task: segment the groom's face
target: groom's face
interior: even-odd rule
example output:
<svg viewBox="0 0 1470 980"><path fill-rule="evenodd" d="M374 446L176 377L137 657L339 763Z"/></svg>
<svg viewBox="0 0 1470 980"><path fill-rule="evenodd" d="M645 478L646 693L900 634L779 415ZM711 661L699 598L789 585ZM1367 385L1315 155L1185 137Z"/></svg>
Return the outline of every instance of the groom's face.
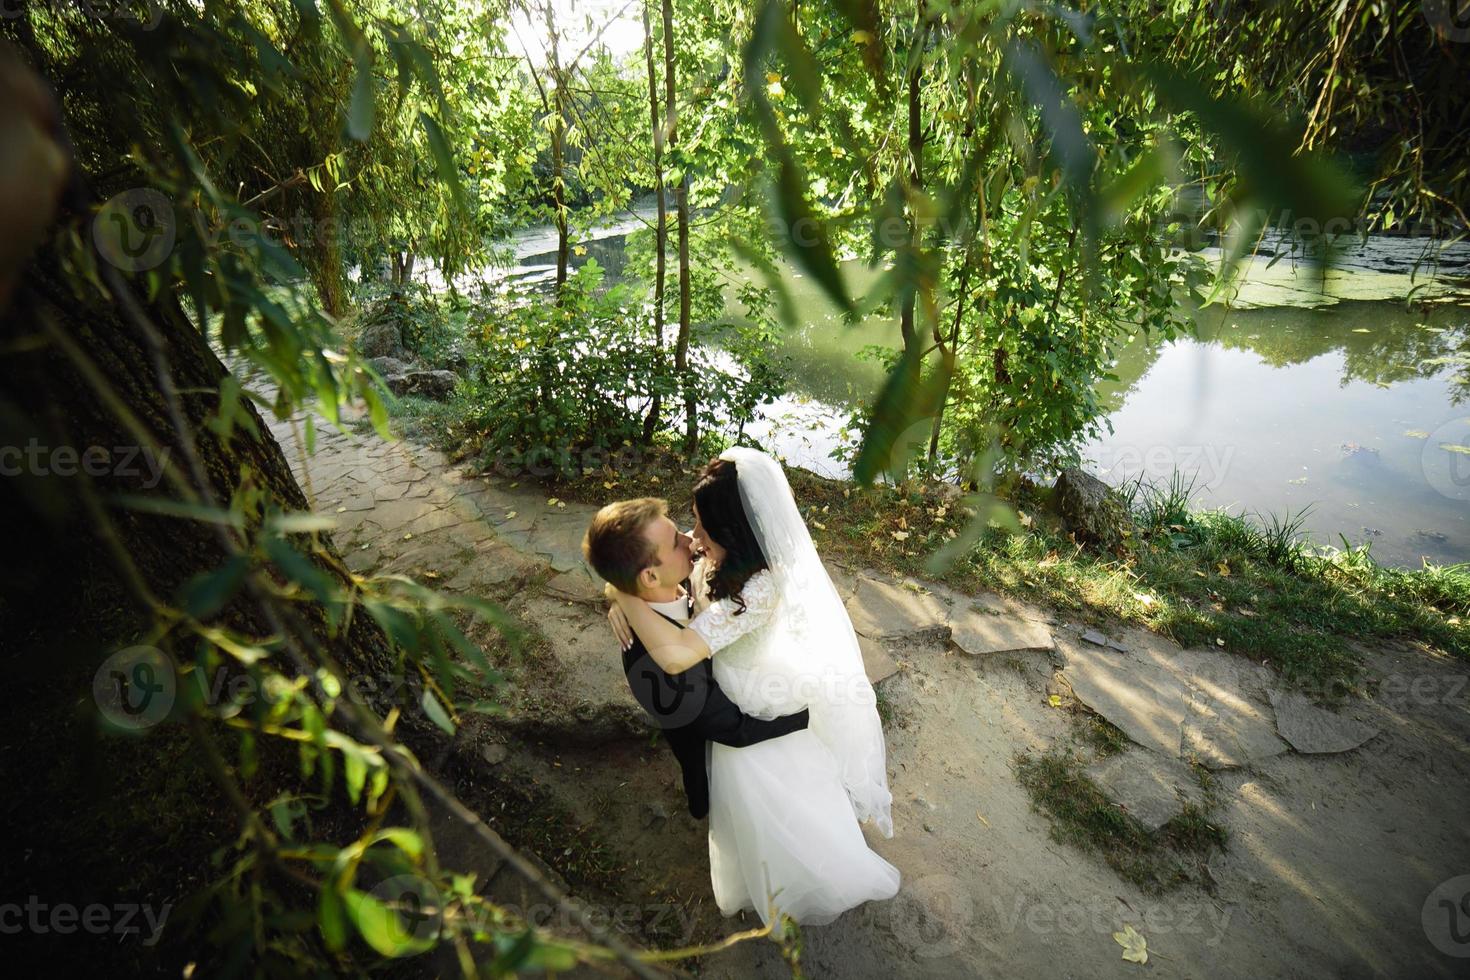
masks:
<svg viewBox="0 0 1470 980"><path fill-rule="evenodd" d="M643 589L655 589L678 585L690 576L693 566L693 548L691 538L679 530L672 520L665 515L649 522L643 532L655 550L655 563L641 572L638 580Z"/></svg>

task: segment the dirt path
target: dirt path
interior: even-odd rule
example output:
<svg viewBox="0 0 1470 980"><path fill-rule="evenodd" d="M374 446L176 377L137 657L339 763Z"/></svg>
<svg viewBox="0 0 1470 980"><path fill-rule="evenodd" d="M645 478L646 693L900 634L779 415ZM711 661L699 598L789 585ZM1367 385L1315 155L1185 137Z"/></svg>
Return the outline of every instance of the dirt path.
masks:
<svg viewBox="0 0 1470 980"><path fill-rule="evenodd" d="M1144 632L1082 636L1045 609L834 566L884 705L896 834L868 839L904 876L897 899L854 910L829 927L806 930L803 964L809 977L1079 976L1256 977L1464 976L1470 969L1470 915L1452 907L1469 889L1470 851L1464 815L1470 802L1470 700L1465 667L1410 648L1363 651L1378 693L1332 714L1283 694L1270 675L1235 652L1185 651ZM274 428L319 510L341 522L337 538L354 570L404 572L502 603L542 632L541 658L513 689L508 718L465 724L479 771L459 774L467 786L522 781L572 815L578 844L540 857L575 884L585 861L616 871L602 892L611 920L667 945L711 940L758 921L721 918L710 897L704 827L685 816L674 760L651 739L625 686L603 616L599 587L577 553L592 507L552 502L530 484L465 475L428 448L324 431L303 471L289 425ZM1016 777L1014 758L1070 744L1086 764L1101 765L1099 752L1077 733L1080 701L1130 736L1107 793L1140 819L1162 819L1198 788L1176 784L1186 758L1213 771L1213 820L1230 833L1228 849L1210 857L1198 880L1153 896L1123 878L1097 855L1058 841ZM701 963L701 976L724 978L785 975L773 946L748 942ZM447 865L477 867L498 896L513 885L447 829L440 844ZM1112 933L1127 924L1146 937L1150 956L1144 967L1124 961Z"/></svg>

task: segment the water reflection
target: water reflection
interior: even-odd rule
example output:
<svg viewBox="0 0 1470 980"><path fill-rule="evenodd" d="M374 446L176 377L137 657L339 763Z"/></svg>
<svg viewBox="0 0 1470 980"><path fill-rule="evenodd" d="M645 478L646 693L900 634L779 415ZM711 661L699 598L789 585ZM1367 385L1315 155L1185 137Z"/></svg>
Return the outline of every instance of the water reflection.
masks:
<svg viewBox="0 0 1470 980"><path fill-rule="evenodd" d="M1167 343L1141 336L1121 350L1114 372L1120 380L1100 386L1112 432L1082 447L1094 470L1114 484L1138 475L1166 481L1176 468L1195 480L1198 504L1277 515L1312 507L1305 527L1318 543L1370 542L1379 561L1416 567L1424 557L1439 563L1470 561L1470 454L1443 447L1470 447L1470 371L1435 360L1470 352L1470 304L1443 303L1427 313L1408 311L1400 299L1410 288L1403 243L1370 244L1328 280L1328 296L1307 268L1258 262L1236 301L1255 308L1195 310L1198 336ZM830 453L846 441L843 429L852 407L869 400L884 378L879 363L854 356L866 346L895 347L898 341L896 324L880 316L846 327L818 287L789 269L784 280L804 321L785 330L780 350L790 364L788 393L765 410L766 419L746 429L794 463L831 476L846 474ZM595 257L614 280L624 269L625 224L587 242L576 265ZM520 270L533 275L553 269L554 253L522 254ZM861 292L877 274L859 263L846 264L851 289ZM1329 302L1325 309L1258 305L1281 302ZM1451 257L1463 265L1462 246ZM735 310L733 283L727 297Z"/></svg>

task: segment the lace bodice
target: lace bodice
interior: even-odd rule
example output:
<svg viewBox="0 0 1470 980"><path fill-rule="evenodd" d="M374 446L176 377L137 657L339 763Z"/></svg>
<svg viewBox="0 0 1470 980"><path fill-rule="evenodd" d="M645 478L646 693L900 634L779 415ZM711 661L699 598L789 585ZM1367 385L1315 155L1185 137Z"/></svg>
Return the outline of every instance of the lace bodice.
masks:
<svg viewBox="0 0 1470 980"><path fill-rule="evenodd" d="M711 602L708 596L707 566L702 566L692 583L695 589L697 615L690 621L689 628L697 632L706 643L713 655L770 622L779 600L774 578L768 570L759 571L748 579L740 593L745 605L743 612L733 597Z"/></svg>

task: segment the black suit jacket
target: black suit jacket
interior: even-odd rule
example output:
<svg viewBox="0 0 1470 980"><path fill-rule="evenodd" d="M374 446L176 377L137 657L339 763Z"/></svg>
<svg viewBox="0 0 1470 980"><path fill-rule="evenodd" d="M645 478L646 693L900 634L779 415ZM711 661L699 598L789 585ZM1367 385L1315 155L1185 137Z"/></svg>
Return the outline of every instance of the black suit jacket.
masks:
<svg viewBox="0 0 1470 980"><path fill-rule="evenodd" d="M749 717L725 695L714 678L709 658L681 673L669 675L659 667L635 633L633 645L623 652L623 664L629 686L638 702L662 730L680 766L690 814L697 819L705 817L710 807L705 745L711 741L734 747L744 747L808 728L809 710L768 720ZM682 627L677 621L664 617Z"/></svg>

